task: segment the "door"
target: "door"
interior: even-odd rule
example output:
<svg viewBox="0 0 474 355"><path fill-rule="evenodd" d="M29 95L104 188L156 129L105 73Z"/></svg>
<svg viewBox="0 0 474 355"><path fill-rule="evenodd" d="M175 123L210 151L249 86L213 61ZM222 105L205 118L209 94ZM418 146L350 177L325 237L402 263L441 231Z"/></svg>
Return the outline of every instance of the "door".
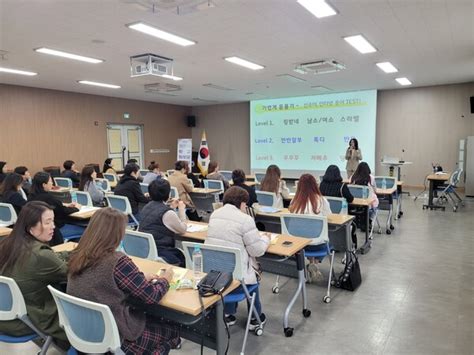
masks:
<svg viewBox="0 0 474 355"><path fill-rule="evenodd" d="M143 146L143 127L140 125L107 124L108 157L113 159L113 163L115 170L123 170L124 167L129 159L137 159L139 167L142 167L144 163Z"/></svg>

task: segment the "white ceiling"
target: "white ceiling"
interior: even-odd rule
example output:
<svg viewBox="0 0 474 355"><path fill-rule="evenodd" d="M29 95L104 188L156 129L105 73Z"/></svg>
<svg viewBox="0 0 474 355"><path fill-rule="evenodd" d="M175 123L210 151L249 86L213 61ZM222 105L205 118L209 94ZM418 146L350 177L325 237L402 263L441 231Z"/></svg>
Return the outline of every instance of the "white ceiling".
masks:
<svg viewBox="0 0 474 355"><path fill-rule="evenodd" d="M406 76L417 86L434 85L474 81L474 0L328 0L337 11L338 15L321 19L316 18L293 0L211 0L217 6L198 11L178 15L174 9L153 11L146 5L173 3L177 0L0 0L0 49L8 52L0 66L35 71L39 76L29 77L0 73L0 82L4 83L183 105L197 105L246 101L252 99L319 94L312 86L325 86L337 92L365 89L387 89L400 88L394 77ZM150 52L174 59L174 74L185 78L180 83L154 77L131 78L129 56ZM125 24L141 21L198 42L195 46L181 47L128 29ZM321 75L300 75L292 72L297 63L333 58L347 65L347 71ZM89 64L37 53L32 50L42 46L106 60L101 64ZM362 55L346 43L341 37L361 33L379 50L375 53ZM143 85L160 81L183 85L175 97L145 93ZM266 66L262 71L251 71L224 61L223 57L236 55ZM89 80L121 85L122 89L114 90L77 85L76 80ZM389 60L399 69L400 73L384 74L374 63ZM288 73L308 81L303 83L292 83L276 76ZM234 89L225 91L204 87L206 82ZM197 0L180 0L186 4Z"/></svg>

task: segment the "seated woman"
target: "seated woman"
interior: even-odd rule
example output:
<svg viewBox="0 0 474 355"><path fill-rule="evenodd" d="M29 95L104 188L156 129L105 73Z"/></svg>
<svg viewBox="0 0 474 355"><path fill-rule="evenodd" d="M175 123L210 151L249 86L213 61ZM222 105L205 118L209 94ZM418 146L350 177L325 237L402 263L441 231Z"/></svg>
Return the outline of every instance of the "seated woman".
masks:
<svg viewBox="0 0 474 355"><path fill-rule="evenodd" d="M351 203L354 199L347 185L343 183L343 179L340 172L339 168L335 165L330 165L327 169L323 177L322 181L320 185L320 190L323 196L340 197L345 198L348 203Z"/></svg>
<svg viewBox="0 0 474 355"><path fill-rule="evenodd" d="M183 161L177 161L175 164L175 172L167 178L171 186L176 188L179 196L179 200L183 201L187 208L186 213L190 220L199 221L201 220L196 210L193 202L189 194L194 188L193 184L190 182L187 176L188 166L187 162Z"/></svg>
<svg viewBox="0 0 474 355"><path fill-rule="evenodd" d="M147 316L143 311L146 306L157 305L169 289L169 285L173 272L171 267L167 269L161 277L155 274L143 274L130 258L121 252L116 251L124 237L127 219L122 213L107 206L96 212L92 217L88 226L77 247L71 254L68 265L69 266L67 291L70 295L109 306L116 321L122 343L121 349L127 354L168 354L171 348L175 348L181 342L177 330L171 325L161 323L157 320ZM141 308L135 307L141 304Z"/></svg>
<svg viewBox="0 0 474 355"><path fill-rule="evenodd" d="M85 166L81 173L81 178L79 186L79 191L88 192L91 197L94 206L103 206L105 193L102 191L96 186L95 179L97 178L97 174L93 166Z"/></svg>
<svg viewBox="0 0 474 355"><path fill-rule="evenodd" d="M7 162L4 161L0 161L0 184L2 183L5 178L8 171L8 169Z"/></svg>
<svg viewBox="0 0 474 355"><path fill-rule="evenodd" d="M255 258L264 254L270 243L270 239L266 236L261 236L255 224L254 219L245 213L249 195L243 188L234 186L228 189L224 194L223 203L224 206L214 211L211 216L208 227L208 234L205 244L209 244L237 248L241 250L243 273L245 284L250 285L258 283L257 275L258 265ZM232 325L236 323L236 319L234 315L237 310L237 303L225 304L226 321L228 325ZM256 292L255 305L257 311L263 324L267 321L261 305L257 288ZM259 325L257 319L252 319L250 329L253 330Z"/></svg>
<svg viewBox="0 0 474 355"><path fill-rule="evenodd" d="M152 161L148 167L149 172L145 175L143 179L143 183L148 185L158 178L163 178L164 174L160 171L159 166L159 164L154 161Z"/></svg>
<svg viewBox="0 0 474 355"><path fill-rule="evenodd" d="M34 201L26 204L20 213L17 221L9 237L0 240L0 275L12 278L16 281L24 297L29 318L36 327L46 334L52 336L57 344L65 350L69 347L66 335L60 326L56 306L52 296L47 288L49 284L56 286L67 280L67 265L65 260L67 253L55 253L48 245L53 236L55 227L53 210L46 202ZM16 336L21 336L31 334L32 330L19 320L0 322L0 333Z"/></svg>
<svg viewBox="0 0 474 355"><path fill-rule="evenodd" d="M6 177L3 182L0 186L0 190L1 202L11 204L14 208L18 216L19 212L20 214L21 209L27 202L23 196L20 191L23 181L23 179L21 175L14 173L8 173Z"/></svg>
<svg viewBox="0 0 474 355"><path fill-rule="evenodd" d="M277 198L276 207L279 208L283 208L283 199L291 199L289 190L287 186L285 181L281 179L281 171L277 165L271 165L267 168L264 179L262 180L260 190L262 191L271 192L275 193Z"/></svg>
<svg viewBox="0 0 474 355"><path fill-rule="evenodd" d="M329 202L324 198L320 191L315 178L309 174L304 174L300 177L295 195L289 207L290 213L328 216L331 212ZM309 281L316 282L322 280L322 275L318 268L319 260L313 258L309 258L310 263L307 267ZM310 251L317 247L313 240L307 248L304 249Z"/></svg>
<svg viewBox="0 0 474 355"><path fill-rule="evenodd" d="M164 179L155 179L148 187L151 200L142 210L139 231L149 233L153 235L158 251L158 255L164 259L167 263L180 266L185 268L185 258L181 251L175 247L175 240L176 234L181 234L185 233L187 228L186 222L185 203L174 198L168 207L167 203L170 193L170 185L168 181ZM178 214L173 210L178 208Z"/></svg>
<svg viewBox="0 0 474 355"><path fill-rule="evenodd" d="M246 190L249 195L249 199L247 203L247 207L252 207L253 204L257 202L257 197L255 191L255 186L249 186L245 184L246 178L244 171L240 169L237 169L232 172L232 176L233 186L237 186L242 188Z"/></svg>
<svg viewBox="0 0 474 355"><path fill-rule="evenodd" d="M81 205L77 203L64 204L52 194L49 193L53 185L53 181L49 173L43 172L39 172L35 174L32 183L32 187L27 201L42 201L53 207L54 213L54 222L55 226L53 238L48 242L52 246L63 243L64 241L63 237L65 237L81 235L84 230L84 227L70 224L67 224L68 215L78 211L81 207Z"/></svg>
<svg viewBox="0 0 474 355"><path fill-rule="evenodd" d="M370 206L369 215L371 221L379 204L379 201L375 190L376 188L375 179L371 172L370 168L366 162L361 162L354 173L351 178L351 184L366 186L368 186L369 190L369 200L371 200Z"/></svg>
<svg viewBox="0 0 474 355"><path fill-rule="evenodd" d="M114 194L127 197L130 203L133 214L137 220L140 220L139 209L139 203L147 204L149 200L142 191L138 180L139 172L139 166L134 163L130 163L125 166L124 170L124 174L121 178L114 190Z"/></svg>
<svg viewBox="0 0 474 355"><path fill-rule="evenodd" d="M229 187L229 183L225 177L219 172L219 166L217 162L215 161L211 161L208 166L208 173L206 177L206 179L211 180L218 180L222 181L224 186L224 190L227 190Z"/></svg>
<svg viewBox="0 0 474 355"><path fill-rule="evenodd" d="M103 168L102 172L104 173L111 174L116 174L116 170L113 167L113 159L111 158L107 158L104 162Z"/></svg>
<svg viewBox="0 0 474 355"><path fill-rule="evenodd" d="M188 162L186 161L185 160L186 171L186 175L188 179L192 180L193 184L193 186L198 188L202 187L202 185L199 177L197 176L193 173L192 172Z"/></svg>
<svg viewBox="0 0 474 355"><path fill-rule="evenodd" d="M26 195L28 195L31 187L31 175L27 167L25 166L19 166L14 169L14 172L22 176L23 179L22 188Z"/></svg>
<svg viewBox="0 0 474 355"><path fill-rule="evenodd" d="M75 162L71 160L66 160L63 164L63 166L65 170L62 171L61 176L62 177L68 178L72 180L73 187L76 188L79 186L80 180L79 172L76 168Z"/></svg>

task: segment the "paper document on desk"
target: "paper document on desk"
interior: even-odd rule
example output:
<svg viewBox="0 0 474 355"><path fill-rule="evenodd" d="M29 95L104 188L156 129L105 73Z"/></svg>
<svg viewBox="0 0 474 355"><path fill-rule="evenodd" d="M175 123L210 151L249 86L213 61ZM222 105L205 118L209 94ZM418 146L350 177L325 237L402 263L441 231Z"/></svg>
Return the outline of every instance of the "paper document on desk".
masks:
<svg viewBox="0 0 474 355"><path fill-rule="evenodd" d="M81 212L87 212L97 210L101 208L99 207L85 206L81 206L80 211Z"/></svg>
<svg viewBox="0 0 474 355"><path fill-rule="evenodd" d="M196 232L200 232L207 231L208 227L207 225L203 225L197 224L188 223L187 226L187 232L191 233Z"/></svg>
<svg viewBox="0 0 474 355"><path fill-rule="evenodd" d="M263 236L270 236L270 244L275 245L277 241L279 236L279 234L275 233L264 232L260 232L260 235Z"/></svg>
<svg viewBox="0 0 474 355"><path fill-rule="evenodd" d="M266 213L275 213L280 211L280 209L269 206L260 206L259 209L259 211Z"/></svg>

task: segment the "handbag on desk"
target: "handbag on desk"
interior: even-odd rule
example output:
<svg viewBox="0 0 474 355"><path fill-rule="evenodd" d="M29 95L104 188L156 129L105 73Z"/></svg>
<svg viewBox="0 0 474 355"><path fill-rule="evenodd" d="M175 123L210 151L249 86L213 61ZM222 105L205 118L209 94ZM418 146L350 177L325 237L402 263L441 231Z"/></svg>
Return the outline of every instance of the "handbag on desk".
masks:
<svg viewBox="0 0 474 355"><path fill-rule="evenodd" d="M355 291L360 285L362 281L359 262L357 257L354 251L346 251L346 257L345 268L343 272L339 276L336 282L336 287L351 291Z"/></svg>

